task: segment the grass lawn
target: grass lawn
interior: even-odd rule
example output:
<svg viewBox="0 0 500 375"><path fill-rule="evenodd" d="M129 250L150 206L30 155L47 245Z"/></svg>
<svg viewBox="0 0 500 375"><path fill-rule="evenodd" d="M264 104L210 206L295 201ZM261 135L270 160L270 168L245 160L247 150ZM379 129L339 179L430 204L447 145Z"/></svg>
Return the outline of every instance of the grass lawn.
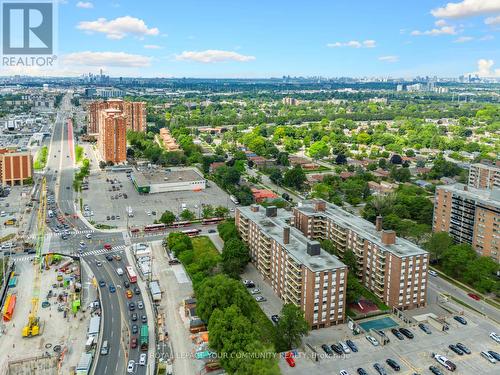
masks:
<svg viewBox="0 0 500 375"><path fill-rule="evenodd" d="M209 237L205 236L201 236L192 238L193 249L194 253L193 261L195 262L199 260L204 255L208 253L212 255L219 255L219 253L212 242Z"/></svg>

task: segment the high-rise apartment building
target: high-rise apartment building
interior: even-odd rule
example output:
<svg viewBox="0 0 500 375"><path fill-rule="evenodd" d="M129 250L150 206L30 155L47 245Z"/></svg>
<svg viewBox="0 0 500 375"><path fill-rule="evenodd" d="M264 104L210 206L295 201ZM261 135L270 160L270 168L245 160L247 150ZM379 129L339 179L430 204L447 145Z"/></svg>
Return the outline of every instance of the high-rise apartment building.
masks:
<svg viewBox="0 0 500 375"><path fill-rule="evenodd" d="M126 161L126 119L122 112L118 109L106 109L99 112L99 121L98 148L102 159L107 162L121 163Z"/></svg>
<svg viewBox="0 0 500 375"><path fill-rule="evenodd" d="M469 174L468 186L479 189L500 189L500 160L494 165L485 164L479 163L470 165Z"/></svg>
<svg viewBox="0 0 500 375"><path fill-rule="evenodd" d="M14 185L18 183L22 185L25 180L33 177L33 162L31 152L20 152L4 149L0 149L0 176L2 185Z"/></svg>
<svg viewBox="0 0 500 375"><path fill-rule="evenodd" d="M248 244L252 261L266 281L271 285L275 293L286 303L293 303L304 311L305 319L313 329L327 327L344 321L346 302L347 267L336 257L324 251L318 242L307 238L293 226L293 216L285 210L274 207L265 208L255 205L248 207L238 207L235 215L237 228L243 240Z"/></svg>
<svg viewBox="0 0 500 375"><path fill-rule="evenodd" d="M105 101L97 101L91 102L88 106L88 126L87 133L90 135L97 135L99 132L99 128L100 112L109 109L115 109L123 112L126 123L126 129L141 132L145 132L147 127L146 116L146 107L145 102L131 102L120 99L109 99Z"/></svg>
<svg viewBox="0 0 500 375"><path fill-rule="evenodd" d="M318 201L306 202L293 209L294 221L294 226L310 239L321 240L330 239L342 255L347 249L352 251L357 259L358 279L387 305L401 309L410 309L426 305L428 258L428 253L409 241L397 237L394 231L382 229L382 218L378 216L376 225L349 213L337 206L318 199Z"/></svg>
<svg viewBox="0 0 500 375"><path fill-rule="evenodd" d="M471 244L479 255L488 256L500 263L500 189L489 190L485 189L478 189L462 184L455 184L451 185L444 185L436 187L433 223L433 232L446 231L458 242ZM473 183L482 179L473 179Z"/></svg>

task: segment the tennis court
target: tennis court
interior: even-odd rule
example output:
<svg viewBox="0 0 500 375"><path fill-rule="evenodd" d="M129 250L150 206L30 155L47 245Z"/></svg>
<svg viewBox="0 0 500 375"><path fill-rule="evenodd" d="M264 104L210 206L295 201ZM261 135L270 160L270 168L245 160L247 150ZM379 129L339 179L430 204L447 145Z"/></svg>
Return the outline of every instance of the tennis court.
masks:
<svg viewBox="0 0 500 375"><path fill-rule="evenodd" d="M376 319L359 323L359 324L365 332L369 332L371 329L380 330L386 330L384 329L395 327L399 325L394 321L394 320L389 317L384 317L382 318Z"/></svg>

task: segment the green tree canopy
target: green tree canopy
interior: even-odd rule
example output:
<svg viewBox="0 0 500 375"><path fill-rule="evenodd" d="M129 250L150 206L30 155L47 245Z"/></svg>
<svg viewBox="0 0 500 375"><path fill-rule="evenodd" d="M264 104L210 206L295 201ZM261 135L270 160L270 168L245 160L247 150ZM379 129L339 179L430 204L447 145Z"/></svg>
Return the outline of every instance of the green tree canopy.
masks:
<svg viewBox="0 0 500 375"><path fill-rule="evenodd" d="M294 304L288 303L283 306L280 314L280 318L277 324L276 331L277 329L276 338L276 347L279 352L299 347L303 336L307 334L310 328L304 318L304 312Z"/></svg>

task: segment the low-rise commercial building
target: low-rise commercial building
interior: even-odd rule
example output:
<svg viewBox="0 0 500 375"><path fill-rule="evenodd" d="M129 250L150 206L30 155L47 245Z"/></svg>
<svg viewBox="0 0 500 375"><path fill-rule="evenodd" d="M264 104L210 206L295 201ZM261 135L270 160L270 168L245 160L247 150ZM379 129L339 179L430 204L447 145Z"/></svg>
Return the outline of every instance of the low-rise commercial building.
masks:
<svg viewBox="0 0 500 375"><path fill-rule="evenodd" d="M206 189L206 181L202 174L195 168L166 168L166 169L154 167L155 168L141 168L135 169L131 175L131 179L137 191L144 194L150 194L177 191L200 191Z"/></svg>
<svg viewBox="0 0 500 375"><path fill-rule="evenodd" d="M237 228L243 240L248 244L252 261L262 276L272 287L275 293L286 303L292 303L301 308L304 312L305 319L313 329L323 328L343 322L345 313L346 301L347 266L336 257L321 249L319 242L306 238L300 231L293 227L293 217L290 212L274 207L263 208L257 205L253 205L249 207L237 207L235 216Z"/></svg>
<svg viewBox="0 0 500 375"><path fill-rule="evenodd" d="M453 185L444 185L436 187L433 223L433 232L446 231L458 242L471 244L479 255L488 256L500 263L500 189L487 190L474 188L466 185L457 183Z"/></svg>

